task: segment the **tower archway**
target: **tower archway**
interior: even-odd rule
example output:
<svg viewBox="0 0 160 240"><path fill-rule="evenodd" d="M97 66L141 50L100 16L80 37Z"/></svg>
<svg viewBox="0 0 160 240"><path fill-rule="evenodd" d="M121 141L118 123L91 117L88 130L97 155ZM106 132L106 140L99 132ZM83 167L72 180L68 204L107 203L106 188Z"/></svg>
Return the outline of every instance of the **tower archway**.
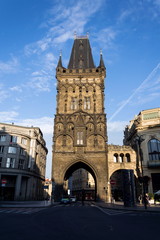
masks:
<svg viewBox="0 0 160 240"><path fill-rule="evenodd" d="M96 200L97 198L97 177L94 169L86 163L82 161L77 161L67 168L67 169L64 175L64 182L66 181L68 182L67 187L69 189L66 189L69 194L76 196L78 200L81 200L82 194L82 190L85 196L85 200ZM90 181L91 177L91 175L94 180L94 183ZM72 184L70 184L70 183L70 178L72 182ZM77 182L78 180L78 184Z"/></svg>
<svg viewBox="0 0 160 240"><path fill-rule="evenodd" d="M130 169L119 169L112 173L112 175L110 176L111 192L112 199L113 199L116 201L121 201L125 203L123 204L127 206L131 206L135 204L136 198L136 186L135 188L136 180L136 176L134 175L134 171Z"/></svg>

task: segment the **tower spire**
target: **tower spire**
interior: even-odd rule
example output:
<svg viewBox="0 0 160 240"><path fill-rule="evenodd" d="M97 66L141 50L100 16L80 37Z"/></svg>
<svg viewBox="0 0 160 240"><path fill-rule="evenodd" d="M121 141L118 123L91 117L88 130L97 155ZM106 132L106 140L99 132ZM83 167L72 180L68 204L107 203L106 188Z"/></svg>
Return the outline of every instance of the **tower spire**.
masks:
<svg viewBox="0 0 160 240"><path fill-rule="evenodd" d="M105 65L103 59L102 53L102 49L100 49L100 59L99 68L105 68Z"/></svg>
<svg viewBox="0 0 160 240"><path fill-rule="evenodd" d="M57 66L57 68L60 68L58 67L63 68L62 63L62 51L60 50L59 60Z"/></svg>
<svg viewBox="0 0 160 240"><path fill-rule="evenodd" d="M71 54L68 66L68 69L80 69L95 68L94 62L93 60L92 53L88 36L77 36L77 34L75 40L74 38L74 43L73 45Z"/></svg>

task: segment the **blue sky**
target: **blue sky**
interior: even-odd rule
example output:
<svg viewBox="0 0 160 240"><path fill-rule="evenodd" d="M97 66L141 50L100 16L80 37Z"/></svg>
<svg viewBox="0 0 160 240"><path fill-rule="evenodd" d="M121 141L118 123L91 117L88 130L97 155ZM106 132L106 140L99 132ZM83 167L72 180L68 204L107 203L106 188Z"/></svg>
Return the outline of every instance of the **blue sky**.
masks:
<svg viewBox="0 0 160 240"><path fill-rule="evenodd" d="M108 131L109 143L118 144L122 145L123 135L123 130L130 120L142 110L160 107L160 0L76 0L4 0L0 0L0 122L13 123L20 125L40 127L43 132L49 151L47 162L47 169L46 176L50 178L51 166L51 150L53 126L53 119L56 107L56 87L55 70L59 56L60 51L62 50L63 65L67 67L70 55L74 37L75 30L78 36L85 35L89 32L89 37L95 64L99 64L100 49L102 49L107 72L107 76L105 86L105 110L107 114L108 122Z"/></svg>

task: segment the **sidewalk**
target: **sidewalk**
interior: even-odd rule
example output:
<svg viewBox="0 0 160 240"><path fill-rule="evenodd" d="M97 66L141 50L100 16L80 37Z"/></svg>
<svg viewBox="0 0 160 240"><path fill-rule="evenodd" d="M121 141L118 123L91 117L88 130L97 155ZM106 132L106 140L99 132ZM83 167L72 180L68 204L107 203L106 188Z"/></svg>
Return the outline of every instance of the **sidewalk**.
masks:
<svg viewBox="0 0 160 240"><path fill-rule="evenodd" d="M160 204L155 204L157 205L151 204L149 207L148 205L146 210L143 204L137 204L136 206L132 207L125 207L123 203L123 202L108 203L100 202L93 202L93 204L102 208L106 208L120 210L131 211L135 211L150 212L157 212L155 213L159 212L160 214Z"/></svg>

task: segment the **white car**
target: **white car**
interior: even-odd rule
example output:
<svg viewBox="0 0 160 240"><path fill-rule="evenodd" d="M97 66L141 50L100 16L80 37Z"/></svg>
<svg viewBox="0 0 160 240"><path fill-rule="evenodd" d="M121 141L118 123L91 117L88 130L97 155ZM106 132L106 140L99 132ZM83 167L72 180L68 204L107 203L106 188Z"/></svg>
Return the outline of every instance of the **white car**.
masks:
<svg viewBox="0 0 160 240"><path fill-rule="evenodd" d="M71 196L70 198L70 202L73 203L75 203L77 200L75 196Z"/></svg>

